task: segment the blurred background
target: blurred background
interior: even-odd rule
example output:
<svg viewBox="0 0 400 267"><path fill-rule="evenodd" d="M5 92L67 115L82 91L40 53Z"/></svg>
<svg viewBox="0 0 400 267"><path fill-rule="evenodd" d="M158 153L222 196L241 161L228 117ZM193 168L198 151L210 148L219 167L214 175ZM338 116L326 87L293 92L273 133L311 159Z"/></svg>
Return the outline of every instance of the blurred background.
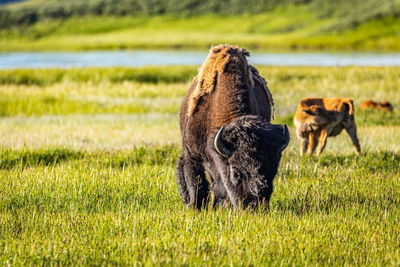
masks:
<svg viewBox="0 0 400 267"><path fill-rule="evenodd" d="M27 0L23 1L4 0L0 2L0 51L41 50L146 49L169 49L206 50L213 44L226 43L237 44L253 51L334 50L359 50L398 51L400 47L400 0L340 0L336 1L322 0L208 0L201 1L193 0L72 0L68 1L48 0Z"/></svg>

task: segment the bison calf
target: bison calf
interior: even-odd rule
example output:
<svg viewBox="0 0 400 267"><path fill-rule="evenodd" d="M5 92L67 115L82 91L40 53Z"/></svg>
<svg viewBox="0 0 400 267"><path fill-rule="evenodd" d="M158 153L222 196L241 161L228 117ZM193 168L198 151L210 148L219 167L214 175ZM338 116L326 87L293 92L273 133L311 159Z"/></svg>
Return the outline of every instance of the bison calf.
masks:
<svg viewBox="0 0 400 267"><path fill-rule="evenodd" d="M374 109L384 111L388 111L392 112L393 111L393 107L391 103L386 101L378 102L377 102L370 100L366 100L365 102L364 100L360 106L360 109Z"/></svg>
<svg viewBox="0 0 400 267"><path fill-rule="evenodd" d="M357 130L354 118L354 108L352 99L330 98L303 98L297 108L294 118L294 123L296 127L296 133L301 142L300 147L300 152L302 156L306 150L309 155L312 155L317 147L316 156L320 155L323 151L326 145L327 137L339 135L344 128L351 138L356 154L359 156L361 151L357 134Z"/></svg>

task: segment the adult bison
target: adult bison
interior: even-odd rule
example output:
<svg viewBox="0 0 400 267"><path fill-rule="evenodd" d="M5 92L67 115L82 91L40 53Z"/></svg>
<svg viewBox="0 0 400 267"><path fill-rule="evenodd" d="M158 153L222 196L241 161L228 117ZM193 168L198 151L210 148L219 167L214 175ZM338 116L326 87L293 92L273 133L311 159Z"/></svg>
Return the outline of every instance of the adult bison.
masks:
<svg viewBox="0 0 400 267"><path fill-rule="evenodd" d="M353 101L347 98L341 99L343 98L330 97L332 98L303 98L298 105L294 118L294 123L296 127L296 133L301 142L300 147L301 156L307 149L307 154L312 155L317 147L317 156L322 153L326 145L327 137L335 136L341 133L344 128L352 140L355 151L357 155L360 155L361 150L357 134L357 130L354 118L354 110Z"/></svg>
<svg viewBox="0 0 400 267"><path fill-rule="evenodd" d="M264 79L260 76L256 68L248 64L246 57L250 54L244 49L227 45L220 45L211 48L208 56L194 80L183 101L180 112L180 124L183 146L183 154L179 159L177 166L177 181L183 201L190 206L199 209L207 204L211 190L213 195L212 206L231 204L235 208L240 206L247 207L255 207L260 203L267 204L273 189L273 180L276 174L282 151L286 148L289 141L289 133L286 126L272 125L270 122L273 103L272 97Z"/></svg>

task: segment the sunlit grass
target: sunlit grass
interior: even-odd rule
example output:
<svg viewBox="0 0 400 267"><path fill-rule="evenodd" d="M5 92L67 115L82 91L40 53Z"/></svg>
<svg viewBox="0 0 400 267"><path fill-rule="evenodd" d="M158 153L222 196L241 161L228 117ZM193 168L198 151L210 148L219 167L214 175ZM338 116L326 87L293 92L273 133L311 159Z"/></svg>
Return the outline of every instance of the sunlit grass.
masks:
<svg viewBox="0 0 400 267"><path fill-rule="evenodd" d="M71 114L136 114L157 112L178 114L180 103L196 72L196 67L181 67L114 68L61 69L39 70L6 70L0 71L0 115L4 116L54 114L60 115ZM260 73L267 81L276 103L276 121L290 124L298 102L304 97L348 97L354 100L357 114L356 118L359 125L377 124L400 125L399 113L400 99L398 88L400 81L400 68L396 67L273 67L259 66ZM390 101L395 107L395 111L391 114L374 111L358 111L358 107L365 99L372 99L378 101Z"/></svg>
<svg viewBox="0 0 400 267"><path fill-rule="evenodd" d="M73 115L29 117L16 117L4 118L0 120L0 144L4 147L15 148L22 148L26 147L38 149L44 147L48 148L55 147L66 147L75 149L94 150L128 150L138 145L147 144L159 145L162 144L179 144L180 140L178 118L177 114L148 113L146 114L135 114L121 115L117 114L99 115Z"/></svg>
<svg viewBox="0 0 400 267"><path fill-rule="evenodd" d="M277 178L269 212L249 212L226 210L195 212L185 208L179 199L174 179L174 161L180 148L160 147L157 155L151 147L146 147L142 153L135 150L114 153L104 152L77 152L53 149L43 150L1 151L1 159L15 163L1 166L0 174L0 215L2 240L0 254L1 263L20 264L24 263L93 264L131 264L135 263L154 264L172 263L177 264L301 264L398 264L400 260L398 253L400 209L398 155L388 152L370 153L358 160L355 156L326 154L318 159L300 158L297 153L286 153L281 163L280 173ZM134 158L146 160L137 163ZM155 155L160 159L153 161Z"/></svg>
<svg viewBox="0 0 400 267"><path fill-rule="evenodd" d="M161 145L166 144L180 145L181 141L178 122L178 116L174 114L149 113L143 114L120 115L116 114L102 115L66 115L31 117L13 117L0 119L0 143L2 147L17 149L28 148L35 149L57 147L64 147L73 149L94 150L128 150L138 145L145 144ZM383 150L400 151L400 126L380 125L371 125L369 126L358 126L358 133L363 151L374 152ZM353 150L350 139L344 131L343 133L337 137L328 139L326 150L331 153L336 153L340 152L352 154ZM295 135L295 128L290 125L291 142L287 150L298 152L299 143ZM274 123L282 122L278 119Z"/></svg>
<svg viewBox="0 0 400 267"><path fill-rule="evenodd" d="M354 67L333 68L299 67L258 67L261 73L267 80L276 103L275 123L288 122L292 140L283 155L275 182L269 211L235 211L229 208L197 212L185 207L180 199L175 179L175 165L181 150L178 116L180 103L196 71L194 67L56 69L0 71L0 196L0 264L7 265L240 265L400 265L400 151L399 90L400 68ZM351 97L355 102L359 137L362 149L362 157L355 156L350 139L345 132L334 138L329 138L324 153L319 157L300 157L292 119L298 101L305 96L328 96ZM367 98L391 101L395 108L394 114L358 110L357 106Z"/></svg>

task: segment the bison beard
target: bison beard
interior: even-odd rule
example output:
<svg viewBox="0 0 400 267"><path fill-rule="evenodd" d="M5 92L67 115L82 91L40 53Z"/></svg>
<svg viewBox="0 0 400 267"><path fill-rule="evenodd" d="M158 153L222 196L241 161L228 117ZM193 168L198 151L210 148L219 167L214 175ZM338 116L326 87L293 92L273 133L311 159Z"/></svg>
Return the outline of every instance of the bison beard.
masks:
<svg viewBox="0 0 400 267"><path fill-rule="evenodd" d="M212 206L231 204L234 208L239 207L254 207L261 203L267 206L273 189L273 180L277 171L282 152L289 142L289 133L286 126L274 125L270 123L273 101L265 81L254 67L248 64L246 57L249 53L241 48L225 45L220 45L210 49L209 55L194 80L183 101L180 112L180 123L183 146L183 153L177 163L177 181L182 199L188 205L199 209L205 206L210 198L210 189L213 195Z"/></svg>

